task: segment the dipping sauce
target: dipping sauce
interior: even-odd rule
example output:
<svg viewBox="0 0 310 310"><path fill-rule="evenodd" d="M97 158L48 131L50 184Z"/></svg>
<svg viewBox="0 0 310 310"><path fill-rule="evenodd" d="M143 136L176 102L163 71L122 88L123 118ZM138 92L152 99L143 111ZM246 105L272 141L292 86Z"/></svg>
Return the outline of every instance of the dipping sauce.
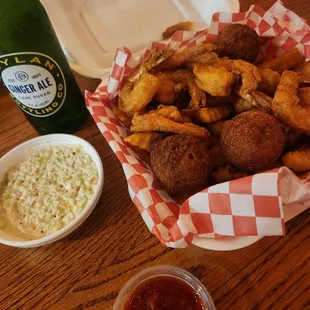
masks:
<svg viewBox="0 0 310 310"><path fill-rule="evenodd" d="M75 219L84 209L93 195L98 182L98 174L96 166L94 162L87 152L80 145L58 145L40 149L13 168L9 170L2 183L2 190L0 190L0 206L2 217L1 229L6 229L3 219L3 215L5 214L9 222L7 226L11 225L15 227L29 239L37 239L51 234L61 229Z"/></svg>
<svg viewBox="0 0 310 310"><path fill-rule="evenodd" d="M184 281L172 276L156 276L142 282L129 296L126 300L123 306L123 310L203 310L205 309L199 296L193 287L192 287Z"/></svg>

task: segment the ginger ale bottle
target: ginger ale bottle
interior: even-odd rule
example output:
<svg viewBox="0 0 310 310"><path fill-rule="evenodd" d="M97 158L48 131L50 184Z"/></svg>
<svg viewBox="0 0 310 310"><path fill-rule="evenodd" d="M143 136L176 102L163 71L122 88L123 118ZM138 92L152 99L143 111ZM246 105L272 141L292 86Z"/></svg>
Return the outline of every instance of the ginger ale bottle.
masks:
<svg viewBox="0 0 310 310"><path fill-rule="evenodd" d="M78 87L47 15L39 0L0 0L1 7L0 14L0 80L34 128L42 134L68 132L72 132L78 129L85 121L88 115L83 96Z"/></svg>

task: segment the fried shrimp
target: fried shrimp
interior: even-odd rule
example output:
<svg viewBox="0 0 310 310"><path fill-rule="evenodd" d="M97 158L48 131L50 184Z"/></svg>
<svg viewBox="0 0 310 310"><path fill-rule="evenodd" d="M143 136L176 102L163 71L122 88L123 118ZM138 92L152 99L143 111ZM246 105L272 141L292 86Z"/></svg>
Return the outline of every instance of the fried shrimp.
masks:
<svg viewBox="0 0 310 310"><path fill-rule="evenodd" d="M213 123L218 121L228 116L232 113L232 109L231 106L225 105L227 106L213 107L203 108L196 112L196 117L200 122L208 124L209 123Z"/></svg>
<svg viewBox="0 0 310 310"><path fill-rule="evenodd" d="M166 50L163 52L158 52L154 50L149 56L128 78L126 82L119 92L119 100L118 105L120 109L130 116L137 112L142 112L155 95L159 88L160 83L158 77L155 76L149 73L150 70L162 62L171 55L171 51Z"/></svg>
<svg viewBox="0 0 310 310"><path fill-rule="evenodd" d="M259 84L257 89L262 92L268 95L273 96L276 90L280 80L280 75L279 73L268 68L263 69L262 67L259 71L261 78L261 80Z"/></svg>
<svg viewBox="0 0 310 310"><path fill-rule="evenodd" d="M157 131L175 133L185 134L204 138L209 136L210 134L206 129L191 123L178 123L160 115L154 111L149 112L149 113L141 115L136 114L132 121L131 132L142 132Z"/></svg>
<svg viewBox="0 0 310 310"><path fill-rule="evenodd" d="M187 89L191 99L187 108L191 110L198 110L198 109L206 106L206 95L203 90L198 87L195 82L195 78L194 74L190 71L185 69L178 69L180 70L160 72L156 74L160 81L171 81L174 83L174 89L171 93L171 88L169 94L176 93L175 89L176 85L181 84L185 85L186 90ZM161 93L155 97L160 103L167 104L167 101L162 102L161 99L169 97L169 95L163 97L163 90ZM180 85L179 88L183 88ZM173 94L171 97L175 97ZM166 82L164 83L170 83ZM173 102L168 103L174 103Z"/></svg>
<svg viewBox="0 0 310 310"><path fill-rule="evenodd" d="M253 99L251 102L258 110L266 112L270 114L272 114L271 104L272 100L272 98L265 94L261 92L257 91L253 91L251 95L251 96Z"/></svg>
<svg viewBox="0 0 310 310"><path fill-rule="evenodd" d="M195 63L193 72L196 78L196 83L199 87L212 96L228 96L232 91L232 87L235 81L235 77L234 77L233 73L228 70L223 66L213 65L207 65L199 63Z"/></svg>
<svg viewBox="0 0 310 310"><path fill-rule="evenodd" d="M159 102L159 103L168 105L173 103L186 88L186 84L182 83L176 83L170 79L166 79L162 77L160 75L158 76L160 81L159 88L155 95L154 99Z"/></svg>
<svg viewBox="0 0 310 310"><path fill-rule="evenodd" d="M300 77L299 74L293 71L284 71L281 76L278 88L272 101L272 110L275 116L283 123L289 127L306 133L310 134L310 107L302 105L298 96L298 89L300 81Z"/></svg>
<svg viewBox="0 0 310 310"><path fill-rule="evenodd" d="M253 109L271 114L272 114L271 105L272 98L258 91L253 91L251 95L251 97L254 99L250 101L240 98L234 103L233 102L233 107L236 113L242 113Z"/></svg>
<svg viewBox="0 0 310 310"><path fill-rule="evenodd" d="M290 152L282 156L281 160L283 165L297 172L302 172L310 170L310 150L309 148L307 149L299 150Z"/></svg>
<svg viewBox="0 0 310 310"><path fill-rule="evenodd" d="M198 46L183 47L175 52L160 65L158 69L161 71L166 70L171 70L179 68L184 66L185 62L191 60L192 57L206 53L214 51L218 47L214 44L209 42L205 42Z"/></svg>
<svg viewBox="0 0 310 310"><path fill-rule="evenodd" d="M192 70L193 70L196 63L198 63L206 65L219 65L220 60L217 54L213 52L207 52L205 53L200 54L196 55L193 55L190 59L186 61L184 65L187 69Z"/></svg>
<svg viewBox="0 0 310 310"><path fill-rule="evenodd" d="M222 58L220 61L220 65L204 65L199 63L195 63L193 71L196 77L196 81L197 85L212 96L228 96L231 92L233 86L237 80L238 77L241 77L242 82L237 92L244 99L249 101L254 100L251 96L252 92L257 89L258 85L261 80L260 74L256 66L242 60L233 60L226 58Z"/></svg>
<svg viewBox="0 0 310 310"><path fill-rule="evenodd" d="M231 60L227 58L222 58L220 63L228 69L228 70L236 75L241 77L242 82L240 88L236 92L243 98L249 101L253 100L251 93L256 90L261 80L260 74L257 67L243 60Z"/></svg>

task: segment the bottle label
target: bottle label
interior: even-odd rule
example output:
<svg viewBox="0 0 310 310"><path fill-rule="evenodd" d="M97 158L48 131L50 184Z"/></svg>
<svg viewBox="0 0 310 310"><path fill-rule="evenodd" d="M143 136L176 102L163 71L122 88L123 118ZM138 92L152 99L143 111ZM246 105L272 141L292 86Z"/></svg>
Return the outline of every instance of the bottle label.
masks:
<svg viewBox="0 0 310 310"><path fill-rule="evenodd" d="M17 53L0 56L0 74L3 85L4 84L14 100L23 111L33 116L40 117L47 117L57 112L63 104L66 96L66 86L64 76L58 64L50 57L41 53L28 52L24 53Z"/></svg>

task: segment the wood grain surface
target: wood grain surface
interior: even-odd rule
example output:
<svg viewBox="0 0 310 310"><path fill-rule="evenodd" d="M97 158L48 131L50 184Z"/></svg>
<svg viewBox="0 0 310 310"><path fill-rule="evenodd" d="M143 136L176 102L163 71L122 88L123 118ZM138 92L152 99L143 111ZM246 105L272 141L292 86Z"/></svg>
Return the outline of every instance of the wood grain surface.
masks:
<svg viewBox="0 0 310 310"><path fill-rule="evenodd" d="M218 309L310 309L310 213L309 209L290 221L287 226L287 237L266 237L246 248L230 252L214 252L191 246L185 249L172 249L164 247L148 230L135 207L129 198L126 181L120 164L93 122L90 118L88 123L75 134L90 142L97 150L102 158L105 174L105 183L102 196L97 206L84 224L76 231L60 241L44 247L32 249L19 249L0 245L0 309L111 309L119 290L130 277L147 267L164 264L174 265L187 269L200 279L211 294ZM0 157L18 144L37 135L8 95L2 92L0 96ZM301 16L310 19L310 5L308 0L285 0L284 4ZM94 89L99 82L76 75L81 89ZM265 10L275 2L271 0L264 1L257 1ZM241 10L247 10L252 3L248 1L241 1Z"/></svg>

